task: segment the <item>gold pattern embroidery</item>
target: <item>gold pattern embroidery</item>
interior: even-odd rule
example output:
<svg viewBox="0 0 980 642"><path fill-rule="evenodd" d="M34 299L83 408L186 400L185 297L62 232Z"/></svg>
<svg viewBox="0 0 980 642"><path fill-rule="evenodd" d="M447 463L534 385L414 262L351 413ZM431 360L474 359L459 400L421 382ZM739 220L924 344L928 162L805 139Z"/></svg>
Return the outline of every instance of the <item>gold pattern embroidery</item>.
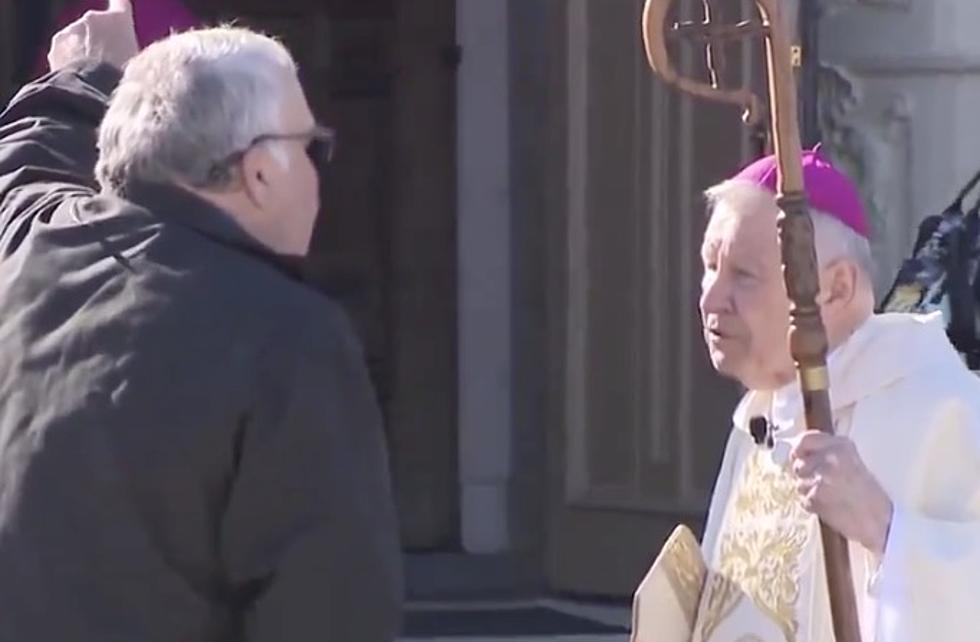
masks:
<svg viewBox="0 0 980 642"><path fill-rule="evenodd" d="M702 612L705 613L700 622L700 636L694 636L704 642L708 642L718 626L731 614L741 601L743 593L739 586L721 573L711 572L703 598Z"/></svg>
<svg viewBox="0 0 980 642"><path fill-rule="evenodd" d="M667 579L688 623L689 627L693 629L698 606L706 575L706 567L701 555L700 548L696 539L691 531L682 525L676 529L664 546L665 564L664 568Z"/></svg>
<svg viewBox="0 0 980 642"><path fill-rule="evenodd" d="M721 535L717 573L713 573L706 588L700 621L701 639L707 641L720 624L732 613L744 593L750 596L754 603L777 624L787 642L795 642L799 625L796 613L796 606L800 593L799 563L810 533L811 518L800 506L792 477L770 460L762 450L755 450L748 457Z"/></svg>

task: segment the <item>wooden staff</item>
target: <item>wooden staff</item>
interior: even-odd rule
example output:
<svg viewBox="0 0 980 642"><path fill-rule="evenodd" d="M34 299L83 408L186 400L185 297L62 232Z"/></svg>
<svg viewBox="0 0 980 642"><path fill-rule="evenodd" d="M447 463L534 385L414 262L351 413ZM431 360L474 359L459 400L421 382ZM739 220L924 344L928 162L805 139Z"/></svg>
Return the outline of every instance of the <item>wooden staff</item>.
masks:
<svg viewBox="0 0 980 642"><path fill-rule="evenodd" d="M695 39L708 44L708 65L712 68L723 53L724 42L759 36L765 37L767 58L771 129L778 168L777 203L781 211L778 227L785 284L790 300L790 348L798 372L804 403L807 429L833 433L833 423L829 397L829 379L826 361L828 342L816 298L819 289L817 261L803 178L795 83L792 64L792 47L779 0L755 0L762 21L747 21L734 25L717 25L710 21L710 0L702 0L706 17L703 22L675 24L669 33L665 32L664 25L672 0L646 0L641 23L648 62L664 81L696 96L740 105L746 110L742 119L751 124L761 117L760 102L748 89L729 90L720 88L717 70L711 69L711 84L700 83L678 75L671 65L666 47L667 39ZM846 539L821 521L820 525L834 633L837 642L861 642L855 597Z"/></svg>

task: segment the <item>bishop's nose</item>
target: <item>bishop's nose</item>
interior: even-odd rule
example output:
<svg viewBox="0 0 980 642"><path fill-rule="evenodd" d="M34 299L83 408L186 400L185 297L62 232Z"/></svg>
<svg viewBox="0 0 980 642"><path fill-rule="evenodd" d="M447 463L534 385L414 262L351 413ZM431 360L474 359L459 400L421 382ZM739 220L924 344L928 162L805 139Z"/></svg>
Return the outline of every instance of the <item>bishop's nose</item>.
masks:
<svg viewBox="0 0 980 642"><path fill-rule="evenodd" d="M731 311L731 292L726 278L717 273L706 273L702 280L699 306L705 319L710 315L724 314Z"/></svg>

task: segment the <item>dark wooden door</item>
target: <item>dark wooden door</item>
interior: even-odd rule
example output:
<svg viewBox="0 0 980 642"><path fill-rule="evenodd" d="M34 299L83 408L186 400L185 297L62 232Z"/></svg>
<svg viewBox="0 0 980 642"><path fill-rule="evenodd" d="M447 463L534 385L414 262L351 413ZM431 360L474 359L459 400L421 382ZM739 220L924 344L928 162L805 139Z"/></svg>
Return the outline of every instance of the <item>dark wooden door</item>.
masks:
<svg viewBox="0 0 980 642"><path fill-rule="evenodd" d="M736 168L751 145L740 126L738 110L684 98L658 81L648 69L638 32L643 0L569 0L556 4L564 42L555 60L554 121L554 184L569 187L554 195L550 287L551 353L559 356L549 441L550 466L547 577L550 587L561 592L629 597L677 522L701 528L738 391L713 373L702 343L697 309L700 237L706 221L701 191ZM693 53L682 67L693 71L696 57ZM730 72L741 74L741 66L731 65ZM678 6L699 8L695 1Z"/></svg>
<svg viewBox="0 0 980 642"><path fill-rule="evenodd" d="M311 266L313 279L347 308L365 345L370 370L385 414L395 488L406 550L452 549L458 541L456 450L455 230L455 114L454 66L446 54L454 40L454 0L198 0L194 5L207 20L233 20L280 38L295 56L307 95L317 119L339 130L339 147L323 184L323 210L314 237Z"/></svg>

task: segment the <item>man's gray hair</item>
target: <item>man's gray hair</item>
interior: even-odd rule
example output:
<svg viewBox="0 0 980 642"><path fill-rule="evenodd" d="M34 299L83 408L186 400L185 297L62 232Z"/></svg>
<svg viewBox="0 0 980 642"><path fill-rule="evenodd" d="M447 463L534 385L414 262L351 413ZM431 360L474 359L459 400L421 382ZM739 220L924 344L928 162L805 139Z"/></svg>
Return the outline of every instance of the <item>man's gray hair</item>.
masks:
<svg viewBox="0 0 980 642"><path fill-rule="evenodd" d="M219 27L178 33L149 46L127 64L121 81L111 97L98 137L99 157L96 167L96 178L105 191L118 192L132 179L159 182L179 181L200 188L222 188L232 179L231 166L224 162L248 147L258 136L278 132L286 77L297 72L295 62L282 44L269 37L240 27Z"/></svg>
<svg viewBox="0 0 980 642"><path fill-rule="evenodd" d="M824 266L841 259L847 259L853 262L862 270L869 281L874 281L875 267L869 240L836 218L825 212L812 208L810 212L814 228L814 241L819 263ZM727 180L706 190L705 195L708 201L709 215L721 201L740 212L778 212L775 199L771 192L747 181Z"/></svg>

